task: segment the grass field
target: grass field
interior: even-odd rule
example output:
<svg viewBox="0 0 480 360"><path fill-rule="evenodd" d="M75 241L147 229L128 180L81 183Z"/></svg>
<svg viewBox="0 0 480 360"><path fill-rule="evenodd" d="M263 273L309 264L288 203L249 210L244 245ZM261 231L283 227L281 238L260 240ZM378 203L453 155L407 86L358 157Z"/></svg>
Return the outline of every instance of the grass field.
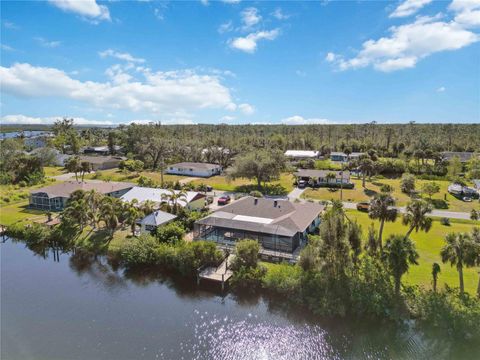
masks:
<svg viewBox="0 0 480 360"><path fill-rule="evenodd" d="M151 179L160 185L161 180L161 176L160 172L143 171L138 174L132 173L126 173L118 169L110 169L108 170L103 170L96 173L91 173L86 175L84 179L93 179L114 181L137 182L141 175ZM179 181L187 177L181 176L164 174L164 182L174 182Z"/></svg>
<svg viewBox="0 0 480 360"><path fill-rule="evenodd" d="M433 263L436 262L440 264L441 268L438 285L441 289L446 284L457 287L459 283L457 270L449 264L442 264L440 254L441 249L444 245L444 237L450 232L470 232L475 225L473 222L469 221L461 221L457 222L452 219L451 226L442 225L439 220L434 220L431 230L427 233L422 232L412 233L411 237L414 241L418 252L420 256L418 266L411 266L409 273L405 275L403 281L410 284L415 284L423 286L427 288L431 288L431 268ZM364 237L366 237L369 225L373 222L377 231L379 227L379 222L369 219L368 214L354 210L347 210L347 214L351 220L356 219L362 226ZM478 282L478 268L464 269L465 290L475 295ZM390 234L405 234L408 228L402 224L400 218L394 223L385 223L384 232L384 242ZM478 221L476 225L480 226Z"/></svg>
<svg viewBox="0 0 480 360"><path fill-rule="evenodd" d="M203 184L211 186L214 190L228 191L232 192L236 191L237 187L244 185L250 185L255 184L255 181L243 178L239 178L234 180L229 181L226 176L215 176L208 178L195 180L190 183L197 185ZM293 176L288 173L283 173L278 181L274 181L269 184L273 185L278 184L282 185L289 193L293 188Z"/></svg>
<svg viewBox="0 0 480 360"><path fill-rule="evenodd" d="M48 177L60 175L67 172L65 170L63 167L51 166L47 166L49 167L44 167L45 176Z"/></svg>
<svg viewBox="0 0 480 360"><path fill-rule="evenodd" d="M19 221L26 220L32 221L43 220L47 220L46 212L27 208L29 202L24 200L23 201L12 204L0 206L0 224L8 226Z"/></svg>
<svg viewBox="0 0 480 360"><path fill-rule="evenodd" d="M393 196L397 201L397 206L404 206L410 199L408 196L400 191L400 179L372 179L372 181L367 181L365 189L362 186L362 181L352 177L351 180L355 185L354 189L348 190L343 189L343 201L352 202L369 201L371 197L380 192L380 187L384 184L391 185L394 189ZM448 210L460 212L469 212L473 209L480 209L480 204L478 200L469 203L458 199L448 193L447 188L450 183L447 181L435 181L440 187L440 192L432 197L433 201L439 203L445 201ZM329 200L333 199L340 200L340 189L335 189L331 190L327 188L309 189L304 192L302 197L318 200ZM421 190L422 185L433 181L425 180L416 180L416 186L417 190Z"/></svg>

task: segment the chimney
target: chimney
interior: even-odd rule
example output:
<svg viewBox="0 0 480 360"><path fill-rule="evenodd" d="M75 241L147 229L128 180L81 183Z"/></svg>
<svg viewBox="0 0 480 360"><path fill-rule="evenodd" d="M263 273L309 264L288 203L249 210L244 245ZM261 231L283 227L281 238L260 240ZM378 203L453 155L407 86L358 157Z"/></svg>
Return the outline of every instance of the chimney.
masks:
<svg viewBox="0 0 480 360"><path fill-rule="evenodd" d="M278 201L276 200L274 200L274 207L277 207L278 203Z"/></svg>

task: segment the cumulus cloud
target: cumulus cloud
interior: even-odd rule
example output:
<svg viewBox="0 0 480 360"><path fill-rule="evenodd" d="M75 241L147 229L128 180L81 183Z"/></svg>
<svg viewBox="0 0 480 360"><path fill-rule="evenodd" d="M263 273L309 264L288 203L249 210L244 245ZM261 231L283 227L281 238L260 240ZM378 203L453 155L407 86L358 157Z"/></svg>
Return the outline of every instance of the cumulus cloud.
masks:
<svg viewBox="0 0 480 360"><path fill-rule="evenodd" d="M258 9L257 9L253 7L251 7L244 9L241 13L241 18L242 22L244 25L244 29L248 30L249 29L260 22L262 20L262 16L259 13Z"/></svg>
<svg viewBox="0 0 480 360"><path fill-rule="evenodd" d="M61 42L59 41L50 41L42 37L35 37L34 39L37 43L43 47L50 48L54 48L60 46Z"/></svg>
<svg viewBox="0 0 480 360"><path fill-rule="evenodd" d="M282 123L286 125L300 125L319 124L333 124L330 120L322 118L305 118L301 116L297 115L295 115L281 120L281 124Z"/></svg>
<svg viewBox="0 0 480 360"><path fill-rule="evenodd" d="M449 7L450 10L456 13L454 20L458 23L465 27L476 27L480 26L480 0L453 0Z"/></svg>
<svg viewBox="0 0 480 360"><path fill-rule="evenodd" d="M34 117L28 116L21 114L14 114L10 115L7 115L0 118L0 122L3 124L20 124L18 125L32 124L36 125L43 124L53 124L56 120L64 118L62 116L40 117ZM94 120L86 119L82 117L75 117L74 119L76 125L114 125L111 121L98 120Z"/></svg>
<svg viewBox="0 0 480 360"><path fill-rule="evenodd" d="M98 5L96 0L49 0L50 3L55 6L66 12L75 13L89 19L98 21L103 20L111 20L110 15L108 8L104 5Z"/></svg>
<svg viewBox="0 0 480 360"><path fill-rule="evenodd" d="M255 112L255 108L249 104L245 103L241 103L243 104L239 104L238 107L239 110L246 115L251 115Z"/></svg>
<svg viewBox="0 0 480 360"><path fill-rule="evenodd" d="M102 58L111 57L121 60L127 61L133 63L144 63L146 59L138 58L137 58L128 53L123 53L115 51L111 49L109 49L99 52L99 56Z"/></svg>
<svg viewBox="0 0 480 360"><path fill-rule="evenodd" d="M280 32L279 29L274 29L269 31L261 31L255 32L250 34L245 37L239 37L235 38L230 41L230 47L245 52L250 53L254 53L257 48L257 42L261 40L272 40L276 39Z"/></svg>
<svg viewBox="0 0 480 360"><path fill-rule="evenodd" d="M372 66L378 70L387 72L414 67L420 60L438 52L458 50L479 41L479 35L467 29L455 21L441 21L441 15L433 17L417 17L413 23L398 26L394 26L389 29L390 35L376 40L371 39L363 43L362 48L356 56L350 59L331 53L327 54L327 60L337 65L340 70L354 69Z"/></svg>
<svg viewBox="0 0 480 360"><path fill-rule="evenodd" d="M158 113L218 108L220 109L235 110L236 106L233 100L229 89L221 83L220 77L209 74L200 74L193 70L163 71L153 71L148 68L136 67L128 74L124 68L115 68L110 75L117 79L125 73L131 78L125 77L121 80L110 82L81 81L75 79L60 69L47 67L39 67L26 63L17 63L9 67L0 66L0 74L2 89L2 93L27 98L56 97L65 98L90 104L100 109L123 109L140 112Z"/></svg>
<svg viewBox="0 0 480 360"><path fill-rule="evenodd" d="M404 0L390 15L391 18L406 17L411 15L417 12L423 7L428 4L432 2L434 0Z"/></svg>
<svg viewBox="0 0 480 360"><path fill-rule="evenodd" d="M222 34L223 33L229 32L233 30L233 25L232 21L227 21L219 26L218 31L218 32Z"/></svg>
<svg viewBox="0 0 480 360"><path fill-rule="evenodd" d="M279 20L285 20L291 17L289 16L291 15L283 13L282 9L280 8L276 8L274 12L273 11L272 16Z"/></svg>
<svg viewBox="0 0 480 360"><path fill-rule="evenodd" d="M440 87L435 91L440 92L445 92L446 88L443 86Z"/></svg>

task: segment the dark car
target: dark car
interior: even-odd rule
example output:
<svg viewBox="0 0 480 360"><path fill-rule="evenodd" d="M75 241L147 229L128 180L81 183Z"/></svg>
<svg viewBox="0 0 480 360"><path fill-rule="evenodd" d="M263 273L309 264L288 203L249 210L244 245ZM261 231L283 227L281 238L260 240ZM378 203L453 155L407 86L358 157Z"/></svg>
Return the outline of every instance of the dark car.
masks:
<svg viewBox="0 0 480 360"><path fill-rule="evenodd" d="M217 204L220 205L225 205L229 203L230 203L231 199L230 196L226 195L225 195L223 196L222 196L218 199Z"/></svg>
<svg viewBox="0 0 480 360"><path fill-rule="evenodd" d="M357 210L367 212L369 211L370 203L368 202L359 202L358 204L357 202L356 208L357 206Z"/></svg>
<svg viewBox="0 0 480 360"><path fill-rule="evenodd" d="M308 183L304 180L299 180L297 184L298 188L305 188L307 184Z"/></svg>

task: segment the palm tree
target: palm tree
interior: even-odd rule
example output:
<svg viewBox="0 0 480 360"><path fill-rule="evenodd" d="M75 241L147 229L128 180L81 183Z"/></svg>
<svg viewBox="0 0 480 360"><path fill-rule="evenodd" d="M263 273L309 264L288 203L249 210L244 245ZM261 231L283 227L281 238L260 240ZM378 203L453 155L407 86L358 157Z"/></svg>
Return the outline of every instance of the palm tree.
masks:
<svg viewBox="0 0 480 360"><path fill-rule="evenodd" d="M99 219L98 220L99 212L99 207L104 196L100 193L94 189L92 189L85 194L85 197L90 209L89 214L92 226L95 229L98 223Z"/></svg>
<svg viewBox="0 0 480 360"><path fill-rule="evenodd" d="M69 201L67 206L64 210L61 215L62 219L72 224L78 224L80 227L80 229L82 232L89 219L88 212L89 214L89 207L87 203L84 199L77 199L79 200Z"/></svg>
<svg viewBox="0 0 480 360"><path fill-rule="evenodd" d="M369 158L366 157L361 159L360 160L358 164L358 168L362 174L362 187L365 188L366 175L371 173L373 169L373 161Z"/></svg>
<svg viewBox="0 0 480 360"><path fill-rule="evenodd" d="M81 173L81 178L82 182L84 181L84 177L86 173L90 173L92 169L92 168L91 164L87 161L82 161L80 164L79 169Z"/></svg>
<svg viewBox="0 0 480 360"><path fill-rule="evenodd" d="M407 204L405 212L403 216L403 225L409 225L409 229L406 234L405 239L409 237L413 230L417 232L420 230L427 232L429 231L432 225L432 219L426 215L434 209L430 204L423 200L413 200Z"/></svg>
<svg viewBox="0 0 480 360"><path fill-rule="evenodd" d="M133 237L134 236L135 236L136 223L138 219L142 217L143 215L142 211L140 210L139 210L137 202L133 201L131 202L126 204L125 209L125 223L129 225L130 225Z"/></svg>
<svg viewBox="0 0 480 360"><path fill-rule="evenodd" d="M400 296L401 277L408 271L410 264L418 265L417 261L419 257L414 244L411 240L400 235L391 235L387 240L385 247L384 254L385 261L388 268L394 278L395 284L395 292L398 299Z"/></svg>
<svg viewBox="0 0 480 360"><path fill-rule="evenodd" d="M472 265L472 252L474 245L473 241L467 233L449 233L445 238L446 245L441 250L442 263L450 262L451 266L456 266L459 276L460 293L464 295L464 290L463 267Z"/></svg>
<svg viewBox="0 0 480 360"><path fill-rule="evenodd" d="M178 210L178 201L183 200L186 204L187 200L187 195L185 191L181 190L176 191L172 189L169 189L170 194L162 194L161 199L163 201L165 201L172 206L173 213L177 214Z"/></svg>
<svg viewBox="0 0 480 360"><path fill-rule="evenodd" d="M151 200L146 200L140 204L139 208L145 216L146 215L151 214L154 210L155 206L155 202Z"/></svg>
<svg viewBox="0 0 480 360"><path fill-rule="evenodd" d="M380 226L378 238L378 241L380 252L383 252L382 237L384 226L385 221L390 222L395 222L397 215L397 211L395 208L391 208L396 204L394 199L390 194L382 193L377 195L371 200L369 210L369 217L372 219L378 219L380 222Z"/></svg>
<svg viewBox="0 0 480 360"><path fill-rule="evenodd" d="M472 250L469 255L468 264L472 266L476 266L480 267L480 228L475 227L472 231L471 237L474 244ZM477 289L477 296L480 300L480 271L478 272L479 276L479 279Z"/></svg>
<svg viewBox="0 0 480 360"><path fill-rule="evenodd" d="M112 238L114 233L117 227L119 222L118 215L116 210L115 201L110 197L105 197L102 201L100 208L100 212L99 219L105 222L105 226L110 232Z"/></svg>
<svg viewBox="0 0 480 360"><path fill-rule="evenodd" d="M433 287L433 291L436 292L437 292L437 285L438 275L441 271L440 265L437 263L433 263L432 268Z"/></svg>

